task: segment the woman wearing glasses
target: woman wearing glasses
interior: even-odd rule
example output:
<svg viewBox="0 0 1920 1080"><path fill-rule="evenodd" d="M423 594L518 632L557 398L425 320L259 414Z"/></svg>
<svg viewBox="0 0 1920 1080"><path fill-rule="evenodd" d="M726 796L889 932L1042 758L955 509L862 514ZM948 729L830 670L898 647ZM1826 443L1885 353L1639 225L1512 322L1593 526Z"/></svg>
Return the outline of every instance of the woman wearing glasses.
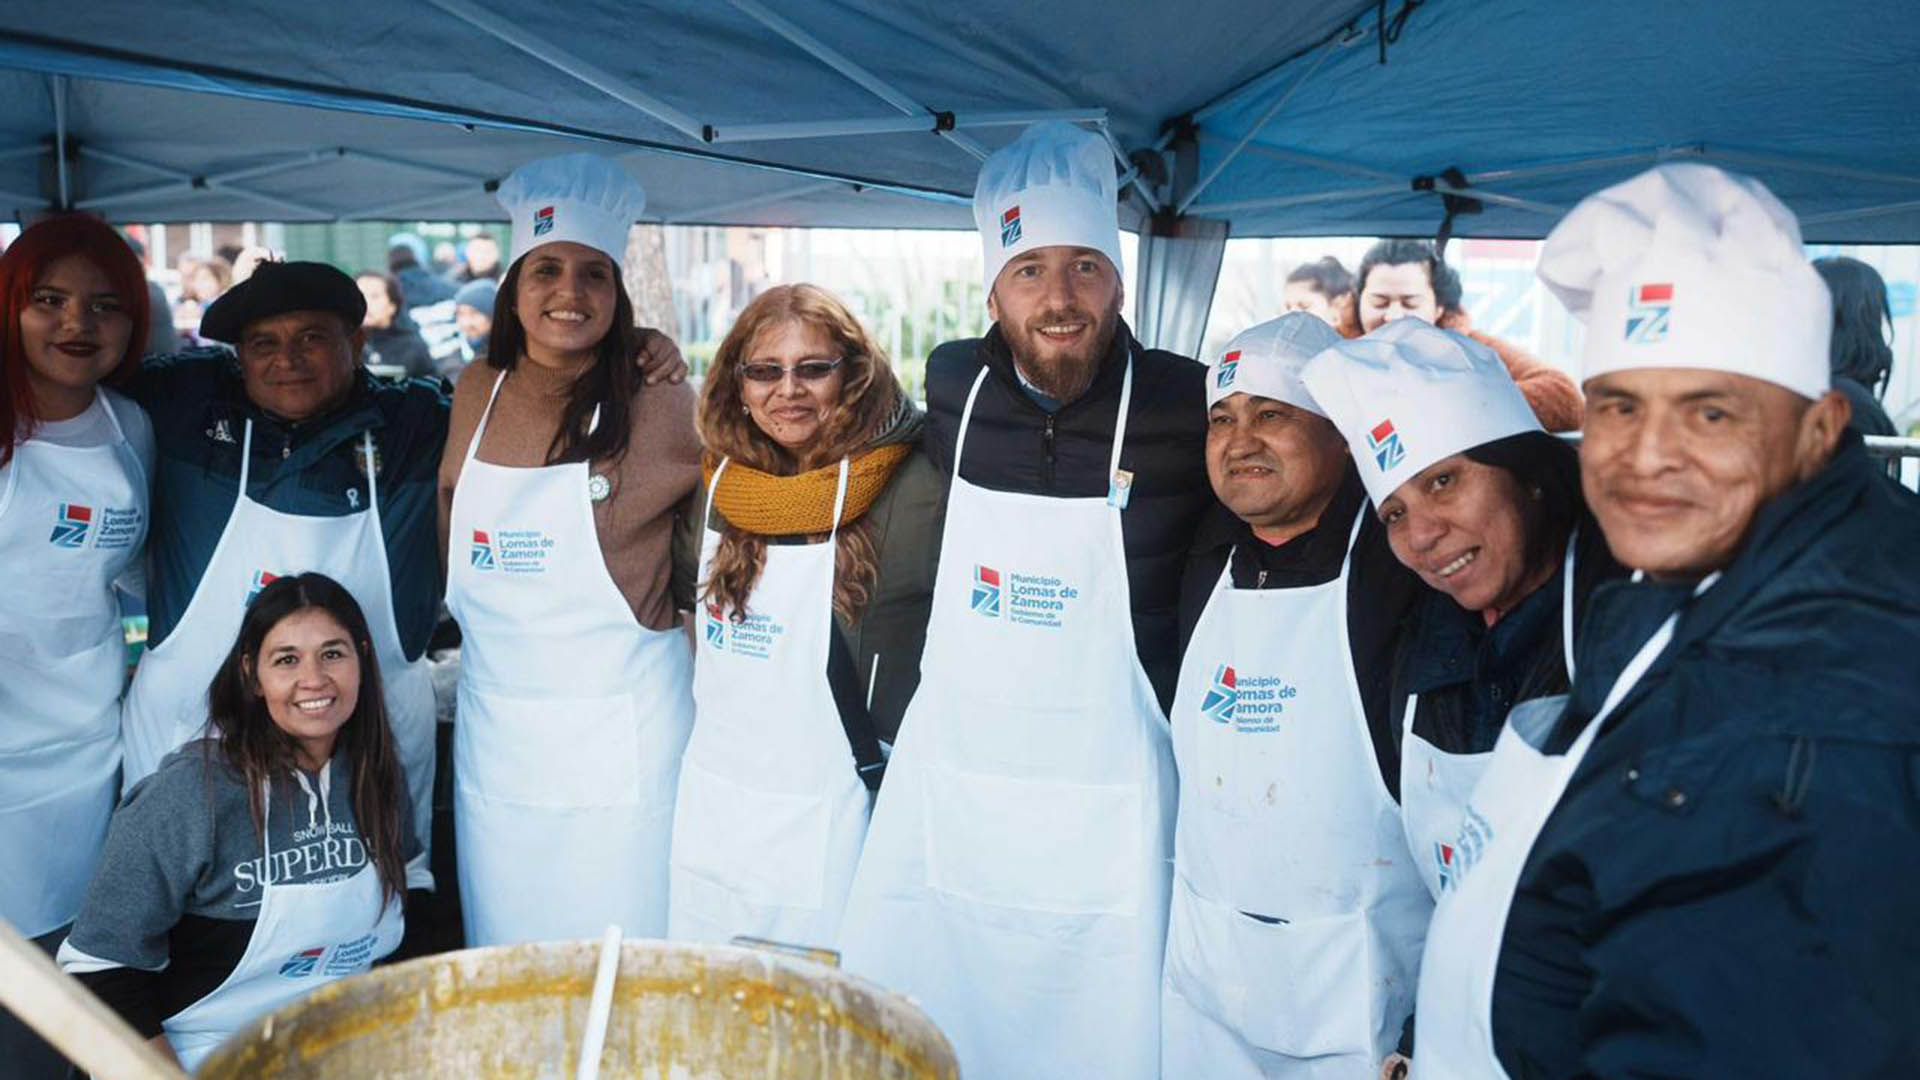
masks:
<svg viewBox="0 0 1920 1080"><path fill-rule="evenodd" d="M670 937L721 942L739 934L831 948L881 772L881 740L891 740L916 683L937 556L942 478L919 450L922 415L900 390L887 358L843 304L817 286L773 287L748 306L720 346L701 398L698 425L707 450L705 495L689 522L700 534L695 728L681 770L671 869Z"/></svg>
<svg viewBox="0 0 1920 1080"><path fill-rule="evenodd" d="M638 334L619 270L627 236L645 201L640 185L615 163L586 153L525 164L503 183L497 195L512 218L514 261L499 285L489 360L466 371L458 386L441 473L441 520L448 545L448 606L464 632L454 756L459 877L468 946L597 936L611 922L631 936L660 936L666 929L667 860L677 767L692 722L691 653L670 590L674 520L700 481L691 389L671 384L644 385L632 358Z"/></svg>

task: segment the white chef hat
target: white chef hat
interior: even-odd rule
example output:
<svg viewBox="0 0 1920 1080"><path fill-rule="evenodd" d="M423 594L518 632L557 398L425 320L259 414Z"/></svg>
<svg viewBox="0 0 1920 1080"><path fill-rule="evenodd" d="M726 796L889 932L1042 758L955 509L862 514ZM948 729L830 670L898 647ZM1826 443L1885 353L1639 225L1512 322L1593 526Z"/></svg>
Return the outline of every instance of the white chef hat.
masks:
<svg viewBox="0 0 1920 1080"><path fill-rule="evenodd" d="M1668 163L1586 198L1553 229L1543 249L1538 274L1573 314L1587 322L1583 377L1641 368L1694 368L1728 372L1766 380L1813 399L1830 389L1829 346L1833 317L1828 289L1805 255L1796 217L1758 181L1698 163Z"/></svg>
<svg viewBox="0 0 1920 1080"><path fill-rule="evenodd" d="M642 185L615 162L593 153L572 153L531 161L517 168L500 186L495 196L511 218L511 250L517 259L542 244L564 241L576 242L607 254L617 267L623 263L630 229L644 209L646 196Z"/></svg>
<svg viewBox="0 0 1920 1080"><path fill-rule="evenodd" d="M1504 437L1543 430L1500 358L1478 342L1411 317L1391 321L1363 338L1342 341L1311 359L1302 372L1302 381L1349 444L1366 489L1377 507L1407 480L1442 459Z"/></svg>
<svg viewBox="0 0 1920 1080"><path fill-rule="evenodd" d="M1339 332L1319 317L1297 310L1242 331L1227 344L1220 357L1209 366L1206 403L1210 406L1237 392L1284 402L1319 415L1325 415L1299 376L1302 368L1313 357L1343 340Z"/></svg>
<svg viewBox="0 0 1920 1080"><path fill-rule="evenodd" d="M1123 271L1118 224L1118 186L1114 158L1104 138L1063 121L1046 121L1029 126L1016 141L992 154L981 166L974 197L974 215L982 244L986 287L989 295L1002 268L1013 258L1032 249L1051 246L1080 246L1104 253L1118 273Z"/></svg>

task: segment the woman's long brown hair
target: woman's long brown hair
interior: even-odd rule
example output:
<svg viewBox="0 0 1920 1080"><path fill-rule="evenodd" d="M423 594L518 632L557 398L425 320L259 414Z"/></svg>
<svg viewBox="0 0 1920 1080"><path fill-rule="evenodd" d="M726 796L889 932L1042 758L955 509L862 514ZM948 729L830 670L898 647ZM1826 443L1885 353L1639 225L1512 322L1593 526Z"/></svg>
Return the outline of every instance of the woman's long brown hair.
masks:
<svg viewBox="0 0 1920 1080"><path fill-rule="evenodd" d="M358 702L339 734L352 766L352 806L361 838L388 900L403 898L406 887L403 810L409 795L385 708L382 681L368 625L360 606L345 588L326 575L307 573L273 580L248 606L237 640L216 673L208 691L209 712L221 755L247 786L251 813L257 831L265 828L263 789L265 781L291 782L299 744L273 722L253 675L267 634L285 618L303 610L318 609L329 613L347 632L360 655L361 671Z"/></svg>
<svg viewBox="0 0 1920 1080"><path fill-rule="evenodd" d="M720 345L703 387L698 416L698 430L709 453L771 474L789 476L832 464L867 448L894 415L903 395L885 352L839 299L813 284L771 287L747 306ZM843 359L844 376L839 401L812 443L797 455L765 435L745 411L739 369L763 335L793 321L823 331ZM766 539L727 523L704 586L706 600L735 620L745 616L751 591L765 563ZM870 522L864 518L837 531L834 610L845 623L857 622L870 598L878 561Z"/></svg>

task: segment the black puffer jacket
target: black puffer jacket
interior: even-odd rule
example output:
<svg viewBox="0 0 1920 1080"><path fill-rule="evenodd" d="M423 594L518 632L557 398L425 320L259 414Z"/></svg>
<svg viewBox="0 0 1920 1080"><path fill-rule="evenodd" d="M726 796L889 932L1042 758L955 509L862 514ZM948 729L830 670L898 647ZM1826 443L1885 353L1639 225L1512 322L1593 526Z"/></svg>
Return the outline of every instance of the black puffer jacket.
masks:
<svg viewBox="0 0 1920 1080"><path fill-rule="evenodd" d="M997 325L983 338L946 343L935 349L927 365L928 430L925 449L937 467L949 474L961 415L972 384L983 363L991 372L976 401L961 471L963 479L990 489L1066 497L1104 497L1108 489L1109 458L1127 353L1133 355L1134 381L1121 468L1133 472L1133 491L1122 520L1136 648L1164 711L1170 706L1179 663L1178 602L1182 568L1199 521L1213 500L1205 468L1206 414L1203 365L1176 354L1142 347L1122 323L1113 348L1086 394L1049 415L1021 388L1008 347Z"/></svg>

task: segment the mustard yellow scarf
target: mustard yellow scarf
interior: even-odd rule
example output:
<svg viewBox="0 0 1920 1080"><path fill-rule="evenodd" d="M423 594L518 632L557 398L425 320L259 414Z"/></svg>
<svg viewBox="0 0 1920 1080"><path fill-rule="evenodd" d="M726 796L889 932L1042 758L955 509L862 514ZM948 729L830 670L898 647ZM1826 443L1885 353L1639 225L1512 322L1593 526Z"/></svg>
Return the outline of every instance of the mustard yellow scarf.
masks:
<svg viewBox="0 0 1920 1080"><path fill-rule="evenodd" d="M765 536L813 535L829 532L834 526L832 519L839 474L838 462L788 477L768 473L734 462L728 465L713 495L713 506L728 523L747 532ZM861 519L888 484L893 473L913 450L909 443L880 446L850 458L848 488L841 524ZM703 462L704 481L710 484L721 459L709 454Z"/></svg>

